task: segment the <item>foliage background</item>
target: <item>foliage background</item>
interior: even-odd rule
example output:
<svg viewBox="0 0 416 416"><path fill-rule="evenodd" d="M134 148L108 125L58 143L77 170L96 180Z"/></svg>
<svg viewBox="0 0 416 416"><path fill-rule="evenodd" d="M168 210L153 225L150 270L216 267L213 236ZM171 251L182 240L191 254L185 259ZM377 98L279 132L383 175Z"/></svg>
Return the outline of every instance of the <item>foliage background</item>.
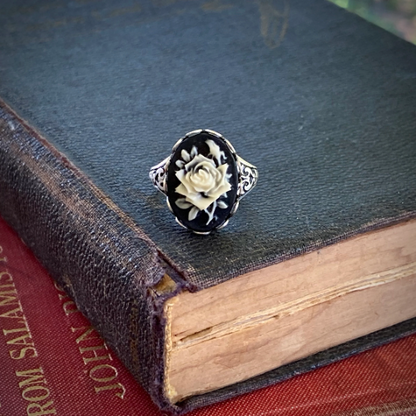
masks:
<svg viewBox="0 0 416 416"><path fill-rule="evenodd" d="M416 44L416 0L330 0L335 4L359 15L369 21L407 40Z"/></svg>

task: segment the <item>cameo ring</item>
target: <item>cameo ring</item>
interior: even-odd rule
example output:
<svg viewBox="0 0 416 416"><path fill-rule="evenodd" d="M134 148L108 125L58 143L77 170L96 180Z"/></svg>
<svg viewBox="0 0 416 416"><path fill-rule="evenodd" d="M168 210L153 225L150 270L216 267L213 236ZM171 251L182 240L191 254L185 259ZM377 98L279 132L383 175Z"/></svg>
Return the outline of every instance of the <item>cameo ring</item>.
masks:
<svg viewBox="0 0 416 416"><path fill-rule="evenodd" d="M237 155L231 143L220 134L211 130L196 130L188 133L174 145L171 155L150 169L149 176L155 187L167 196L167 205L180 225L198 234L208 234L213 230L222 228L227 225L230 217L236 212L240 200L256 185L258 174L256 167L245 161Z"/></svg>

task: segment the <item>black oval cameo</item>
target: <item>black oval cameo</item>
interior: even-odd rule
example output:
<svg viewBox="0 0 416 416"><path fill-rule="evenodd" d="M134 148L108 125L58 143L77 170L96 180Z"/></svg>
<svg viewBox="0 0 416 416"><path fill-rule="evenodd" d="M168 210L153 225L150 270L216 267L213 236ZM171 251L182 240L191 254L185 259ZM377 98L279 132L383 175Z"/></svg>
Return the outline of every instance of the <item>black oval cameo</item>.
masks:
<svg viewBox="0 0 416 416"><path fill-rule="evenodd" d="M202 130L201 132L191 133L184 138L175 149L171 158L167 173L167 195L171 209L179 222L188 228L196 232L207 233L223 225L230 216L237 197L238 172L235 154L220 135L215 135L207 131Z"/></svg>

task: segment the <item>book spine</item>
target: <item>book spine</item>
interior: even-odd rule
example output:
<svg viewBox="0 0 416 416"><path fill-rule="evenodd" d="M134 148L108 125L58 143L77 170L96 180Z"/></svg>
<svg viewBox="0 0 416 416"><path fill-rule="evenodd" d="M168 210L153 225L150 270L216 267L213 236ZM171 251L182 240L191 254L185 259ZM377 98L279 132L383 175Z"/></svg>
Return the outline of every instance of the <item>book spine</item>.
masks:
<svg viewBox="0 0 416 416"><path fill-rule="evenodd" d="M0 415L6 416L26 414L32 416L70 414L95 416L104 414L119 415L135 415L138 409L148 409L147 415L156 415L161 414L144 391L138 387L134 379L104 342L65 292L55 284L29 250L0 216L0 355L2 382L0 393ZM73 400L74 396L81 400Z"/></svg>
<svg viewBox="0 0 416 416"><path fill-rule="evenodd" d="M158 297L152 289L162 278L167 271L155 246L143 232L132 224L128 218L80 172L63 156L13 114L3 103L0 110L0 213L18 233L51 275L74 301L78 308L88 319L135 377L162 408L166 406L162 389L164 342L163 301L176 293L168 293Z"/></svg>

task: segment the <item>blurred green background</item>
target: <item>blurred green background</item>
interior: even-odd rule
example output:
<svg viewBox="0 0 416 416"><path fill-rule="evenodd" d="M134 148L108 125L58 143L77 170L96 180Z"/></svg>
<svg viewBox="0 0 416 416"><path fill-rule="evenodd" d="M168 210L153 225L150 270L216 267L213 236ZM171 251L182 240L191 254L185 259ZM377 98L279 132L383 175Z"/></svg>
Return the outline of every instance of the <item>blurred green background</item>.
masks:
<svg viewBox="0 0 416 416"><path fill-rule="evenodd" d="M330 0L337 5L357 14L369 21L407 40L416 44L416 0Z"/></svg>

